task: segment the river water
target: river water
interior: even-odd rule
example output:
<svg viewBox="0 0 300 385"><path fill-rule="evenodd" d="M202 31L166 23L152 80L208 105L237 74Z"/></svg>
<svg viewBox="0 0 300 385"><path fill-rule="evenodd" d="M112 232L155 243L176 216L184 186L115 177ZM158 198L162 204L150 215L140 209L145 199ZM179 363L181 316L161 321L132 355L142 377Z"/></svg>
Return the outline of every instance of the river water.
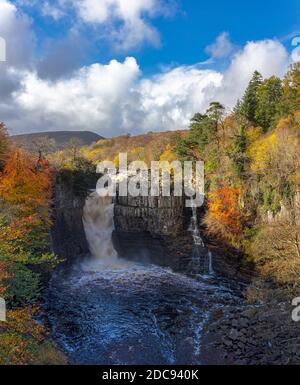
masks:
<svg viewBox="0 0 300 385"><path fill-rule="evenodd" d="M112 246L110 234L113 227L111 203L97 204L99 212L95 214L96 197L86 204L84 222L88 240L93 251L92 255L70 267L59 267L52 277L47 295L45 309L54 339L66 354L71 364L201 364L203 360L202 353L202 343L205 326L211 312L224 306L233 306L239 304L241 299L225 282L215 277L199 276L195 279L173 272L169 269L152 265L126 261L118 259Z"/></svg>

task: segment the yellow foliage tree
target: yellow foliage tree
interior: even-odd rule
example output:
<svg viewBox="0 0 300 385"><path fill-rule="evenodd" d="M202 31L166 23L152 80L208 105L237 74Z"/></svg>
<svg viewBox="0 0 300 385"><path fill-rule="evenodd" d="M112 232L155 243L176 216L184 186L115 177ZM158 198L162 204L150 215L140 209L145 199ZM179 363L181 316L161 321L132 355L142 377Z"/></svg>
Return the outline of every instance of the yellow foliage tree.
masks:
<svg viewBox="0 0 300 385"><path fill-rule="evenodd" d="M265 171L272 163L274 159L277 155L279 151L279 141L276 133L273 133L256 141L250 146L248 151L248 155L251 160L251 168L253 172Z"/></svg>

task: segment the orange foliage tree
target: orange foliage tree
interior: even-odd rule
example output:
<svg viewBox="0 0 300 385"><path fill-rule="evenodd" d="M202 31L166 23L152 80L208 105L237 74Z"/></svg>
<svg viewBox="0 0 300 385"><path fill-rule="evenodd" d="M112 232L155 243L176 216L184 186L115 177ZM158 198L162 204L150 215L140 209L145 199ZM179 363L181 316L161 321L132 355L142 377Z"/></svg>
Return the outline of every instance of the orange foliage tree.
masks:
<svg viewBox="0 0 300 385"><path fill-rule="evenodd" d="M45 161L38 161L21 150L12 151L7 161L0 180L0 203L1 207L0 222L0 251L2 255L9 255L13 260L14 257L23 259L24 254L28 255L44 248L51 223L49 206L51 195L51 176L48 165Z"/></svg>
<svg viewBox="0 0 300 385"><path fill-rule="evenodd" d="M38 161L28 154L20 150L12 151L7 161L3 172L1 176L0 187L0 197L8 203L14 205L23 205L19 207L25 210L24 211L30 214L35 213L37 209L47 206L50 196L50 173L47 162L44 160Z"/></svg>
<svg viewBox="0 0 300 385"><path fill-rule="evenodd" d="M209 194L208 208L209 208L208 212L205 217L204 222L210 235L229 241L236 243L243 233L243 225L244 219L239 206L240 189L239 189L226 186L218 189Z"/></svg>
<svg viewBox="0 0 300 385"><path fill-rule="evenodd" d="M60 364L67 364L66 360L63 354L57 350L53 344L47 340L48 332L44 326L35 322L33 318L38 312L38 308L34 307L26 307L28 308L9 310L7 312L7 322L1 323L0 326L0 365L17 365L34 364L38 365L43 364L51 364L55 365Z"/></svg>
<svg viewBox="0 0 300 385"><path fill-rule="evenodd" d="M39 275L31 270L30 266L52 261L53 256L48 253L48 235L50 226L51 174L48 164L44 159L38 159L20 150L12 150L7 158L2 172L0 176L0 295L7 299L7 322L0 323L0 364L65 363L65 358L57 351L52 343L47 340L47 332L44 326L34 321L38 307L27 306L36 302L38 297L40 284Z"/></svg>

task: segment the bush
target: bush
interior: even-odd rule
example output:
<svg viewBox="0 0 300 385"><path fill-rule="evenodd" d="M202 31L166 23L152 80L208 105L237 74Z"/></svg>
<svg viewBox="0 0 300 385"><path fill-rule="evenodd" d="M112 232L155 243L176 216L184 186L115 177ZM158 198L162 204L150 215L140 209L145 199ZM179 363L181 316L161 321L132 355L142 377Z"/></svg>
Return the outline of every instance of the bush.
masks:
<svg viewBox="0 0 300 385"><path fill-rule="evenodd" d="M9 271L10 276L6 281L8 288L5 294L5 297L11 305L16 306L21 306L25 305L29 303L31 304L38 300L40 295L40 283L39 274L35 273L28 268L24 265L20 263L15 263L10 266Z"/></svg>

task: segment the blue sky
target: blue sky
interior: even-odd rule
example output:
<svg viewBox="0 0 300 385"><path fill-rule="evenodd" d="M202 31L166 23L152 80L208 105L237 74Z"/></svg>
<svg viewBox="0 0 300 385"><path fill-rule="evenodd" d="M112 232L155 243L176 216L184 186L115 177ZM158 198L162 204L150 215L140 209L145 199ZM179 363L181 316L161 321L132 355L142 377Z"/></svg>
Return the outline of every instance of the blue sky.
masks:
<svg viewBox="0 0 300 385"><path fill-rule="evenodd" d="M248 40L261 40L269 38L277 38L284 41L287 47L290 47L290 35L294 36L300 33L300 2L296 0L281 1L283 0L265 1L254 0L250 1L227 1L217 0L211 1L181 0L181 11L177 16L170 20L159 20L156 24L162 35L162 47L157 50L145 50L140 61L145 68L152 68L159 63L168 63L191 64L207 60L205 49L219 34L225 31L229 33L232 41L242 47Z"/></svg>
<svg viewBox="0 0 300 385"><path fill-rule="evenodd" d="M105 62L113 58L122 60L129 55L134 55L145 73L153 74L162 66L184 64L193 64L207 60L208 56L204 49L214 41L217 36L223 32L228 32L234 44L242 46L249 40L280 39L289 49L291 37L300 34L300 2L296 0L274 0L270 2L255 0L248 2L217 0L211 1L188 0L171 1L170 8L170 13L165 17L161 15L152 19L151 23L159 32L161 41L158 47L147 43L143 46L133 47L125 51L119 52L112 47L105 40L99 41L86 48L86 51L78 65L87 65L97 61ZM76 21L74 11L70 9L66 17L56 21L49 17L43 17L40 12L41 8L39 4L35 7L23 7L34 20L33 25L37 38L41 53L47 53L47 44L50 40L59 41L65 38ZM84 26L81 31L87 36L87 40L93 40L97 34L97 28L89 26Z"/></svg>
<svg viewBox="0 0 300 385"><path fill-rule="evenodd" d="M273 75L283 76L289 65L300 57L300 51L291 45L292 38L300 35L300 2L295 0L265 2L261 1L243 2L234 1L156 0L0 0L0 37L5 38L7 45L7 62L0 65L0 120L5 120L11 133L69 129L90 129L106 136L147 131L186 128L193 113L204 110L212 100L218 99L230 110L243 92L254 70L259 69L265 77Z"/></svg>

